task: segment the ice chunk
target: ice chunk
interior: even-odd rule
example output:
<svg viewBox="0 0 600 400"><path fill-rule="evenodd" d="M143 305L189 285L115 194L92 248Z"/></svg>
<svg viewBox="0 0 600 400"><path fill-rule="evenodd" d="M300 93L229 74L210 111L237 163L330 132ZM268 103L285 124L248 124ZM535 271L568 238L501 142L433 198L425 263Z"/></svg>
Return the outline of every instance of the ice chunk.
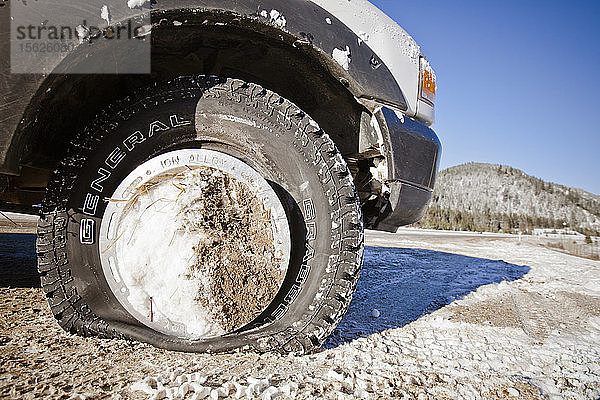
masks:
<svg viewBox="0 0 600 400"><path fill-rule="evenodd" d="M351 51L348 45L345 50L337 48L334 48L332 55L335 61L347 71L349 70L350 62L351 64Z"/></svg>
<svg viewBox="0 0 600 400"><path fill-rule="evenodd" d="M110 14L109 9L107 5L103 5L101 9L101 18L107 21L107 25L110 25Z"/></svg>
<svg viewBox="0 0 600 400"><path fill-rule="evenodd" d="M89 29L83 25L78 25L76 28L77 35L79 39L79 43L82 43L88 39L89 39L90 35Z"/></svg>
<svg viewBox="0 0 600 400"><path fill-rule="evenodd" d="M128 7L131 9L137 8L141 8L142 6L148 2L148 0L128 0L127 3Z"/></svg>
<svg viewBox="0 0 600 400"><path fill-rule="evenodd" d="M363 42L367 43L369 41L370 35L367 33L363 31L359 31L358 35L359 37L358 42L359 40L359 45L363 43Z"/></svg>
<svg viewBox="0 0 600 400"><path fill-rule="evenodd" d="M270 13L270 22L281 28L283 28L286 26L287 22L284 16L280 14L281 13L277 10L273 9Z"/></svg>

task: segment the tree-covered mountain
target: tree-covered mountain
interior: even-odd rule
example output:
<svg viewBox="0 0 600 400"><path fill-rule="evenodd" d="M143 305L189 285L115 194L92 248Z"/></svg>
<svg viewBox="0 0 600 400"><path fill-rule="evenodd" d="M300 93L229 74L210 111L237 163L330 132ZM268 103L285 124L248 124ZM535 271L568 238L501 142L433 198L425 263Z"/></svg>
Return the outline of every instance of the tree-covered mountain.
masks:
<svg viewBox="0 0 600 400"><path fill-rule="evenodd" d="M535 228L560 228L567 227L587 235L600 235L600 196L592 194L583 190L546 182L528 175L517 169L507 166L477 163L472 163L449 168L439 173L431 204L425 217L417 226L425 228L460 230L518 232L529 233Z"/></svg>

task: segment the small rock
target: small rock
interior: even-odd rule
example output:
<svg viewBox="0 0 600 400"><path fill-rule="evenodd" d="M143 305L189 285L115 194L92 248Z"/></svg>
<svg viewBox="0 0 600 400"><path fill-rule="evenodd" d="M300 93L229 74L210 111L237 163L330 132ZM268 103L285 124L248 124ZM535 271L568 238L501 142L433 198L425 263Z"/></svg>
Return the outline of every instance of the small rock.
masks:
<svg viewBox="0 0 600 400"><path fill-rule="evenodd" d="M207 377L198 372L196 372L191 374L190 375L190 382L196 382L200 384L204 384L207 380Z"/></svg>
<svg viewBox="0 0 600 400"><path fill-rule="evenodd" d="M245 393L246 387L236 382L234 382L235 389L235 393L234 396L236 399L240 399L244 397Z"/></svg>
<svg viewBox="0 0 600 400"><path fill-rule="evenodd" d="M179 388L178 393L183 397L185 397L186 396L188 392L194 391L193 387L188 382L184 382Z"/></svg>
<svg viewBox="0 0 600 400"><path fill-rule="evenodd" d="M409 375L408 375L404 377L404 381L408 384L417 386L421 386L422 384L419 378L415 376Z"/></svg>
<svg viewBox="0 0 600 400"><path fill-rule="evenodd" d="M182 397L181 395L180 397L178 390L180 388L176 387L166 388L166 396L168 399L177 400L181 399Z"/></svg>
<svg viewBox="0 0 600 400"><path fill-rule="evenodd" d="M143 381L134 383L131 387L131 391L141 391L147 393L145 394L153 395L161 389L164 389L163 385L156 378L152 377L146 377Z"/></svg>
<svg viewBox="0 0 600 400"><path fill-rule="evenodd" d="M342 382L344 379L344 375L341 374L333 370L329 370L331 371L328 371L327 376L330 380L338 381Z"/></svg>
<svg viewBox="0 0 600 400"><path fill-rule="evenodd" d="M287 397L294 397L298 390L298 384L294 382L290 382L280 386L280 389L281 393Z"/></svg>
<svg viewBox="0 0 600 400"><path fill-rule="evenodd" d="M170 374L169 378L171 382L174 382L178 376L182 375L185 371L182 367L178 367Z"/></svg>
<svg viewBox="0 0 600 400"><path fill-rule="evenodd" d="M152 377L147 377L144 379L144 383L148 385L150 388L154 389L158 389L160 384L158 380L156 378Z"/></svg>
<svg viewBox="0 0 600 400"><path fill-rule="evenodd" d="M159 400L163 399L167 397L167 392L165 388L163 387L159 389L149 398L152 400Z"/></svg>
<svg viewBox="0 0 600 400"><path fill-rule="evenodd" d="M355 383L355 387L359 389L359 390L363 390L367 391L370 386L370 383L364 380L360 379L356 379Z"/></svg>
<svg viewBox="0 0 600 400"><path fill-rule="evenodd" d="M373 309L371 312L371 317L374 318L379 318L381 314L379 310L377 309Z"/></svg>
<svg viewBox="0 0 600 400"><path fill-rule="evenodd" d="M280 393L279 389L273 386L268 386L262 394L262 400L271 400L277 397Z"/></svg>
<svg viewBox="0 0 600 400"><path fill-rule="evenodd" d="M508 388L507 391L511 396L519 398L518 397L520 396L520 392L517 389L513 388Z"/></svg>
<svg viewBox="0 0 600 400"><path fill-rule="evenodd" d="M202 400L210 396L211 392L210 388L197 385L198 386L194 386L194 395L190 398L193 400Z"/></svg>
<svg viewBox="0 0 600 400"><path fill-rule="evenodd" d="M284 396L289 397L291 396L291 387L287 384L283 384L285 385L280 386L280 388L279 388L281 392Z"/></svg>
<svg viewBox="0 0 600 400"><path fill-rule="evenodd" d="M175 379L175 383L178 385L182 385L183 383L188 382L188 376L184 374L181 375L180 375Z"/></svg>
<svg viewBox="0 0 600 400"><path fill-rule="evenodd" d="M260 390L258 385L256 383L252 383L246 388L245 393L247 397L252 397L256 395L260 394Z"/></svg>
<svg viewBox="0 0 600 400"><path fill-rule="evenodd" d="M269 379L259 379L251 377L247 377L247 381L249 384L249 388L253 388L252 389L257 395L259 394L266 388L271 385L270 384Z"/></svg>
<svg viewBox="0 0 600 400"><path fill-rule="evenodd" d="M230 395L237 389L234 383L232 382L225 382L221 387L222 390L226 397Z"/></svg>

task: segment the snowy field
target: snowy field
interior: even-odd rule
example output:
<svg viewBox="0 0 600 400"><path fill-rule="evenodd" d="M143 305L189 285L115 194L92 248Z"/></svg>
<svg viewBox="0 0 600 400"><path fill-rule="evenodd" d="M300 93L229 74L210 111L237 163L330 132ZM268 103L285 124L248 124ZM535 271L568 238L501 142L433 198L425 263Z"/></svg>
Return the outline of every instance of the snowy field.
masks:
<svg viewBox="0 0 600 400"><path fill-rule="evenodd" d="M398 235L368 232L363 272L351 308L322 351L307 356L243 353L215 355L172 353L141 344L115 340L85 339L63 333L51 316L34 273L33 236L0 234L0 398L218 398L320 398L343 399L363 398L466 399L598 399L600 395L600 263L543 248L509 235L485 235L402 230Z"/></svg>

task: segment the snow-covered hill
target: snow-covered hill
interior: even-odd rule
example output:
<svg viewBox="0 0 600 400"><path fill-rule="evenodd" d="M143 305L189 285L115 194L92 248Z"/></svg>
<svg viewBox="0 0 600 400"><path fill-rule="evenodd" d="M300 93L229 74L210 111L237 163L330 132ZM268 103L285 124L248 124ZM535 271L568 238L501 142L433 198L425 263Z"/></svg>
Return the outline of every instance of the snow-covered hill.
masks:
<svg viewBox="0 0 600 400"><path fill-rule="evenodd" d="M517 169L507 166L477 163L471 163L450 168L440 172L428 213L418 226L429 228L462 230L531 232L533 228L559 228L568 227L588 235L600 235L600 196L592 194L583 190L546 182L528 175Z"/></svg>

